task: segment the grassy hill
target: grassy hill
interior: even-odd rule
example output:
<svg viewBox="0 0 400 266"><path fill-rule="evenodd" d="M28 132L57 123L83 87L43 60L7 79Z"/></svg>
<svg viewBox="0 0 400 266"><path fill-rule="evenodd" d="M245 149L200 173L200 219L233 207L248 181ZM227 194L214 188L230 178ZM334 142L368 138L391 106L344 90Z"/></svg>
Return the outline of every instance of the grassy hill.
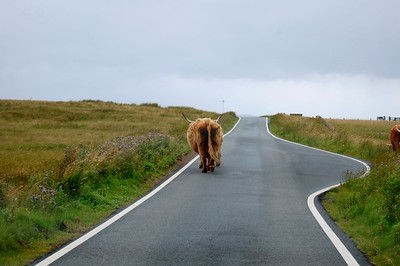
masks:
<svg viewBox="0 0 400 266"><path fill-rule="evenodd" d="M0 100L0 265L25 264L46 253L56 246L80 234L121 207L133 201L145 193L164 177L177 162L190 152L186 139L187 122L182 119L181 111L191 118L206 117L216 118L218 114L186 107L174 107L162 108L155 104L132 105L98 101L60 102ZM238 120L234 113L227 113L220 120L225 132Z"/></svg>
<svg viewBox="0 0 400 266"><path fill-rule="evenodd" d="M371 173L363 179L357 178L358 173L348 173L343 175L344 184L325 195L323 199L323 204L333 218L339 225L355 242L360 249L370 258L371 262L377 265L400 265L400 154L391 150L389 139L389 131L397 122L381 121L346 120L324 119L320 117L313 118L288 116L281 114L270 117L270 127L272 132L278 136L292 141L359 158L371 162Z"/></svg>

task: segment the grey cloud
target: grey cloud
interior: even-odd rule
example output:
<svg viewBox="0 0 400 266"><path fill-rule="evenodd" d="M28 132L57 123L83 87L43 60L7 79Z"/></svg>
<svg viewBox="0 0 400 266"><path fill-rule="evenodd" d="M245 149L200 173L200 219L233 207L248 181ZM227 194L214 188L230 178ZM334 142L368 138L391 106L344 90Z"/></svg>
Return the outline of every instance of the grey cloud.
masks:
<svg viewBox="0 0 400 266"><path fill-rule="evenodd" d="M219 104L196 102L183 97L169 98L171 93L202 89L208 95L216 95L215 102L220 102L220 90L232 96L244 112L254 113L265 111L261 108L251 108L250 101L262 101L249 96L252 90L256 95L267 92L265 99L269 105L288 109L285 104L275 102L284 100L276 85L289 86L296 83L310 84L316 97L303 98L299 106L307 107L309 100L320 101L324 99L323 88L316 88L317 83L311 76L327 76L321 86L334 86L338 89L354 90L362 85L370 90L366 95L373 95L372 90L384 89L384 85L389 79L397 83L400 76L400 2L394 0L372 1L323 1L311 0L301 1L227 0L103 1L2 1L0 10L0 98L78 99L87 98L121 101L158 101L170 105L195 105L202 108L218 109ZM332 101L340 103L344 94L332 94ZM292 90L307 89L303 86L291 86ZM294 106L300 102L293 100ZM288 88L282 88L287 94ZM368 77L360 80L359 76Z"/></svg>
<svg viewBox="0 0 400 266"><path fill-rule="evenodd" d="M400 40L398 33L400 29L400 4L396 1L365 2L361 1L250 1L115 1L111 3L94 1L79 1L64 3L48 1L36 2L28 1L13 7L10 14L4 14L2 25L9 25L2 31L6 61L35 61L38 56L50 64L84 64L88 67L102 65L128 66L135 74L151 71L163 74L177 73L190 76L243 77L265 78L288 77L311 72L334 73L360 73L388 77L398 77L400 73Z"/></svg>

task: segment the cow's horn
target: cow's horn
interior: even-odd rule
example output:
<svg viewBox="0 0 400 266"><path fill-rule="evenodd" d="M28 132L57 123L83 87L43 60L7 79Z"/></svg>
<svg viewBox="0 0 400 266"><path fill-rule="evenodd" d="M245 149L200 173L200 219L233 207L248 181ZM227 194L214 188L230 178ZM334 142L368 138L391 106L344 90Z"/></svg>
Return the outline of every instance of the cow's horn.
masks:
<svg viewBox="0 0 400 266"><path fill-rule="evenodd" d="M194 122L193 121L188 119L183 113L181 113L185 120L189 122L190 123Z"/></svg>
<svg viewBox="0 0 400 266"><path fill-rule="evenodd" d="M220 118L224 115L224 113L219 116L218 117L215 121L218 122Z"/></svg>

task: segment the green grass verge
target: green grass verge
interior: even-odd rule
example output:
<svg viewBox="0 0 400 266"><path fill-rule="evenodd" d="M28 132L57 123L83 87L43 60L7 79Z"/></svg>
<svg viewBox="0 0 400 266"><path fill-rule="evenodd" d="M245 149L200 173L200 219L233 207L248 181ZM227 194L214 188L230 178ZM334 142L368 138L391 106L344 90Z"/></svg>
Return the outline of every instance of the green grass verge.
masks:
<svg viewBox="0 0 400 266"><path fill-rule="evenodd" d="M400 265L400 156L390 150L388 138L389 132L394 123L381 121L338 120L320 118L295 117L279 114L270 117L270 129L276 135L289 140L338 153L352 156L371 162L371 173L363 179L357 178L357 173L344 174L343 179L345 181L343 185L327 193L324 197L323 204L331 216L344 231L354 240L356 244L369 258L372 263L378 265Z"/></svg>
<svg viewBox="0 0 400 266"><path fill-rule="evenodd" d="M0 265L24 265L47 253L59 245L78 236L120 208L129 204L153 188L190 149L186 141L187 123L181 118L180 111L192 118L207 116L216 118L217 114L183 107L160 108L157 104L125 105L97 101L67 102L0 101L0 126L2 130L0 134L0 168L4 171L0 181ZM233 126L237 119L235 113L227 113L220 120L225 132ZM9 156L18 155L11 161Z"/></svg>

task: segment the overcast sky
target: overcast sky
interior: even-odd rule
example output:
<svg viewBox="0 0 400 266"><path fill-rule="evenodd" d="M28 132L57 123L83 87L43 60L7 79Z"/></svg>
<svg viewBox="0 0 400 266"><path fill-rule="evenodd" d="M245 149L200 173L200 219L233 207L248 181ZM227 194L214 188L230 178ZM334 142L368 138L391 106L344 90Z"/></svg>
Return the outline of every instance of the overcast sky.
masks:
<svg viewBox="0 0 400 266"><path fill-rule="evenodd" d="M189 106L219 112L233 110L240 114L302 113L309 116L320 115L324 117L370 119L382 114L400 116L400 0L363 1L321 0L289 1L285 0L141 0L112 0L61 1L47 0L0 0L0 99L71 100L94 99L127 103L156 102L163 106Z"/></svg>

